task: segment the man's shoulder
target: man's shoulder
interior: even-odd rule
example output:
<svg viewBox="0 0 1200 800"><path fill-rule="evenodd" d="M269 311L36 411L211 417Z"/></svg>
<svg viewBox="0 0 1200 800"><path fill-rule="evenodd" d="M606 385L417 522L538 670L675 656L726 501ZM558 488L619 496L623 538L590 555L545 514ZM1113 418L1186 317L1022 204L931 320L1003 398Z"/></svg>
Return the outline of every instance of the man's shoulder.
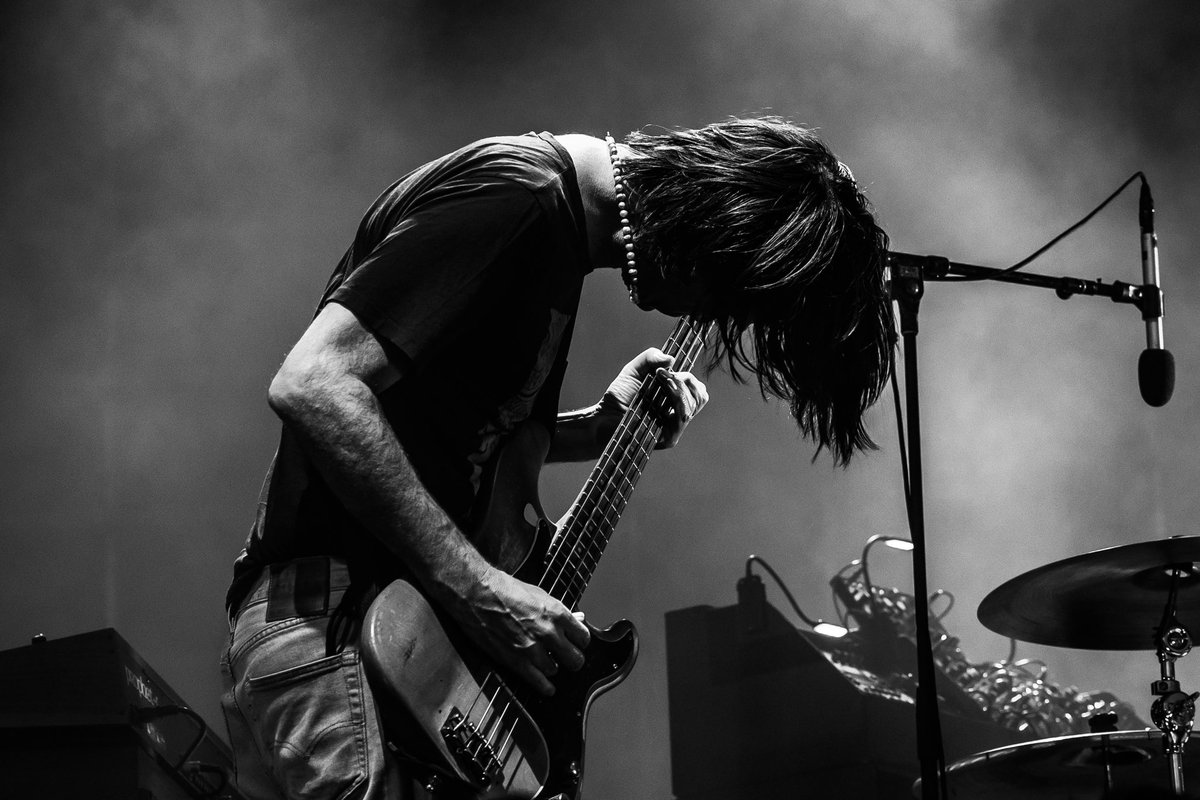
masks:
<svg viewBox="0 0 1200 800"><path fill-rule="evenodd" d="M573 169L573 163L567 150L549 133L527 133L529 134L494 136L477 140L445 156L436 163L440 169L467 179L511 181L532 190L538 190L561 181L563 175Z"/></svg>

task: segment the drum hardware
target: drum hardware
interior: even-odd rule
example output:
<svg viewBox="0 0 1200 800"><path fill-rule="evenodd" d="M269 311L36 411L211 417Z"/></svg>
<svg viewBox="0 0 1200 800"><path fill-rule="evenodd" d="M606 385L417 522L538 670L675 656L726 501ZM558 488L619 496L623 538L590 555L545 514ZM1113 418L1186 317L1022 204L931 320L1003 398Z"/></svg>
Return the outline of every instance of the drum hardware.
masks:
<svg viewBox="0 0 1200 800"><path fill-rule="evenodd" d="M1184 795L1185 748L1194 722L1195 702L1200 693L1184 693L1175 674L1175 662L1189 654L1193 643L1189 632L1179 619L1181 611L1188 618L1200 613L1200 536L1183 536L1107 548L1049 564L1018 576L992 591L979 606L978 618L989 629L1017 639L1061 647L1113 650L1154 649L1160 665L1160 678L1151 684L1151 719L1161 733L1161 750L1168 763L1171 789L1175 795Z"/></svg>
<svg viewBox="0 0 1200 800"><path fill-rule="evenodd" d="M1162 622L1156 633L1156 651L1161 673L1160 679L1152 684L1151 692L1156 698L1151 707L1151 719L1163 733L1163 749L1169 760L1172 789L1181 796L1184 792L1183 753L1193 725L1196 699L1200 692L1189 695L1181 691L1180 684L1175 675L1175 662L1187 655L1193 645L1187 629L1177 620L1176 611L1179 580L1191 570L1191 565L1170 568L1171 582Z"/></svg>
<svg viewBox="0 0 1200 800"><path fill-rule="evenodd" d="M1146 729L1069 735L1044 739L996 748L955 761L947 771L951 800L1064 800L1104 800L1111 797L1158 797L1170 791L1162 781L1164 755L1158 730ZM1188 770L1200 769L1200 753L1194 752L1185 757Z"/></svg>

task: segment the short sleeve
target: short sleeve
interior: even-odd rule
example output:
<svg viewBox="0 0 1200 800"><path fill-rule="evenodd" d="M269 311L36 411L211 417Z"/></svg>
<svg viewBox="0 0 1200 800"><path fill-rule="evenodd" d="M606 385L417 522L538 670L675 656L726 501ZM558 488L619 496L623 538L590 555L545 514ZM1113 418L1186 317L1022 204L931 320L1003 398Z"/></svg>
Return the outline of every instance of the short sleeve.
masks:
<svg viewBox="0 0 1200 800"><path fill-rule="evenodd" d="M327 298L350 309L367 329L391 343L416 364L424 363L440 343L480 303L485 303L498 285L521 278L513 272L522 268L521 262L503 256L512 243L540 221L541 207L529 189L513 181L499 178L486 181L448 184L400 217L388 233L360 262Z"/></svg>

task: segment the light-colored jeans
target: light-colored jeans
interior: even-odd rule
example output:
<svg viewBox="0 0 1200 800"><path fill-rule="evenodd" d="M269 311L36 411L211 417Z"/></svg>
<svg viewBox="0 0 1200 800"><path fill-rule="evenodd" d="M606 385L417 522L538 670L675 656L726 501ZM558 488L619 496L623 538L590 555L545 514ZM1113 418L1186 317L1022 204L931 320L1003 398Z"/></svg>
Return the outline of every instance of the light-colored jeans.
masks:
<svg viewBox="0 0 1200 800"><path fill-rule="evenodd" d="M414 796L412 782L403 778L393 758L386 757L375 707L361 666L357 642L352 642L340 653L326 657L326 631L329 618L350 581L344 564L332 561L328 612L267 622L268 574L267 569L231 620L229 644L220 660L224 684L222 706L235 759L237 788L249 800L397 800Z"/></svg>

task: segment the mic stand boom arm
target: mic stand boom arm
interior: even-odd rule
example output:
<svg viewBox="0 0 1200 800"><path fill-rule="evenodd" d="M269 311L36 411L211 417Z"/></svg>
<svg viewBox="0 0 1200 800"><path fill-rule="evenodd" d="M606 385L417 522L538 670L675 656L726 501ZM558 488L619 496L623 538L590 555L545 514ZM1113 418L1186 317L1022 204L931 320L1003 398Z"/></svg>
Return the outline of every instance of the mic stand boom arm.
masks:
<svg viewBox="0 0 1200 800"><path fill-rule="evenodd" d="M1075 295L1086 295L1108 297L1114 302L1131 304L1141 310L1144 317L1147 313L1162 315L1162 296L1160 288L1151 284L1136 285L1118 281L1107 283L1101 280L1091 280L1068 277L1055 277L1018 271L954 262L942 256L930 255L923 256L889 251L887 261L893 275L917 272L922 280L931 281L964 282L968 280L989 280L1054 289L1058 297L1065 300Z"/></svg>

